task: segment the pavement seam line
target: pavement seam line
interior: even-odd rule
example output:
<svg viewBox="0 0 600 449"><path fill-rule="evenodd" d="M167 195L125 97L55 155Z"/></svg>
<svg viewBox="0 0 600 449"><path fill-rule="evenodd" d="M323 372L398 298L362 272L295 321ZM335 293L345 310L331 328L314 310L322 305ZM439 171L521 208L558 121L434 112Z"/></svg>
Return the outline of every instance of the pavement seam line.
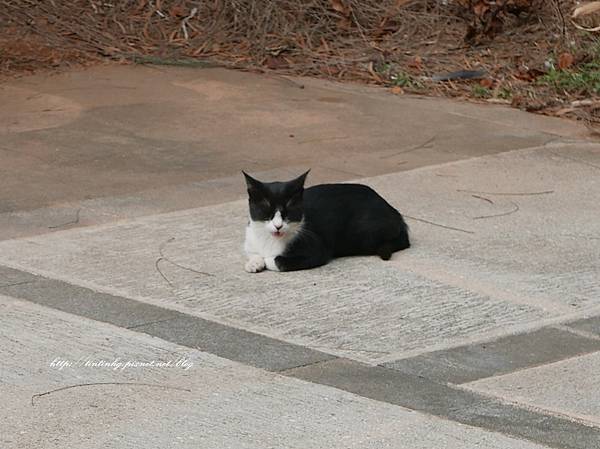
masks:
<svg viewBox="0 0 600 449"><path fill-rule="evenodd" d="M125 327L126 329L131 330L141 327L150 325L155 324L162 323L175 320L179 318L177 317L173 317L169 318L158 320L147 322L142 323L131 326Z"/></svg>
<svg viewBox="0 0 600 449"><path fill-rule="evenodd" d="M333 360L341 359L341 357L334 356L332 359L322 360L311 362L305 364L292 367L279 370L277 370L273 371L278 374L281 374L287 377L295 377L290 372L296 369L309 367L313 367L319 364L325 363L330 361Z"/></svg>
<svg viewBox="0 0 600 449"><path fill-rule="evenodd" d="M580 320L590 318L600 318L600 306L596 306L583 312L575 312L568 315L541 319L532 323L527 322L522 324L511 325L508 333L502 330L489 332L485 335L474 338L465 338L459 339L450 345L446 344L441 344L430 347L429 353L456 349L473 344L481 344L490 343L502 338L518 335L530 333L559 324L565 324L569 325ZM380 365L396 361L413 358L424 353L421 352L409 350L407 351L400 351L391 353L385 357L377 360L376 364Z"/></svg>
<svg viewBox="0 0 600 449"><path fill-rule="evenodd" d="M583 425L587 427L600 430L600 423L594 422L588 419L582 418L578 416L570 415L561 412L515 400L510 400L494 394L494 393L482 391L474 388L467 384L461 385L453 385L453 388L467 392L474 393L482 397L497 401L508 406L515 407L535 413L554 417Z"/></svg>
<svg viewBox="0 0 600 449"><path fill-rule="evenodd" d="M551 326L551 327L568 332L581 337L593 340L600 341L600 335L597 335L591 332L586 331L570 327L569 322L564 324L558 324Z"/></svg>
<svg viewBox="0 0 600 449"><path fill-rule="evenodd" d="M424 377L436 382L442 382L452 385L463 385L484 379L495 378L595 353L600 352L600 337L593 338L556 326L545 326L530 332L504 336L492 341L474 343L439 351L434 351L408 358L393 360L378 365L383 367L397 370L410 375L425 373ZM561 347L558 351L544 347L544 342ZM521 356L522 348L525 348L526 357Z"/></svg>

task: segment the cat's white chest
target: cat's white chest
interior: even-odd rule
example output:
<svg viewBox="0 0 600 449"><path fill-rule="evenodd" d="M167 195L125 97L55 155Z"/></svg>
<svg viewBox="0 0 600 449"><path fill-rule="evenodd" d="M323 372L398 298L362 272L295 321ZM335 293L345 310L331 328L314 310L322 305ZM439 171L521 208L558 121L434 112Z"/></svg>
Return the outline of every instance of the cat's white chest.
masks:
<svg viewBox="0 0 600 449"><path fill-rule="evenodd" d="M251 222L246 228L246 232L244 248L247 255L258 255L264 258L273 258L279 256L284 252L289 240L287 237L274 237L265 226L260 223Z"/></svg>

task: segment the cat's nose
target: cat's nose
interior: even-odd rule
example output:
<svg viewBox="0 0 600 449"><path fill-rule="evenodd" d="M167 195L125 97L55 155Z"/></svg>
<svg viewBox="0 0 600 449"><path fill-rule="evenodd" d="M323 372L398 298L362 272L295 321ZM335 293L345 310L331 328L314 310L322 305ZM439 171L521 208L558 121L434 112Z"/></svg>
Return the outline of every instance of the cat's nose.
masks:
<svg viewBox="0 0 600 449"><path fill-rule="evenodd" d="M277 225L278 224L274 224L274 226L278 232L283 226L283 224Z"/></svg>

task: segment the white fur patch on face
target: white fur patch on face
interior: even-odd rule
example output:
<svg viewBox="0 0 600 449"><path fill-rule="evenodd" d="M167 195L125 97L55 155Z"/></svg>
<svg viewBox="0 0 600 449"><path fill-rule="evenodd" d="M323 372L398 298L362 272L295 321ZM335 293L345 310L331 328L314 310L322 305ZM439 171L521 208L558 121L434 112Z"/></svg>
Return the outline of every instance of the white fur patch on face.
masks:
<svg viewBox="0 0 600 449"><path fill-rule="evenodd" d="M281 213L278 209L271 221L272 226L273 224L274 230L279 230L283 225L283 221Z"/></svg>

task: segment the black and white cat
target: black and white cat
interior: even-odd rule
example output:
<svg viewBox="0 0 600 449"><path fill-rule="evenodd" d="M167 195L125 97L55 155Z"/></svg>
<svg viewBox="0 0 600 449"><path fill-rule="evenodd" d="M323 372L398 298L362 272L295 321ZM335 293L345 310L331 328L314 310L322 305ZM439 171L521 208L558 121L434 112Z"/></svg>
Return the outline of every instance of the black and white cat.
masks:
<svg viewBox="0 0 600 449"><path fill-rule="evenodd" d="M378 255L384 260L388 260L394 252L405 249L410 246L407 226L401 214L368 186L357 184L326 184L303 188L308 171L292 181L263 183L244 173L248 189L250 220L246 229L245 250L249 257L244 270L254 273L265 270L288 271L307 269L323 265L337 257L361 255Z"/></svg>

